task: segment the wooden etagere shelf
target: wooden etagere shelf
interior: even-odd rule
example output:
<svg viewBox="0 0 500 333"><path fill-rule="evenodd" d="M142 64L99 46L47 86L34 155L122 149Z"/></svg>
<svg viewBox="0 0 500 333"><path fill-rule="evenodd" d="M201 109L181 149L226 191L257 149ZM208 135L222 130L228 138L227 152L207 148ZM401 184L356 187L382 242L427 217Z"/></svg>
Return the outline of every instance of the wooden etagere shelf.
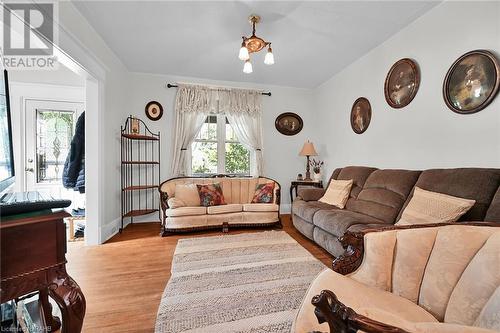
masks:
<svg viewBox="0 0 500 333"><path fill-rule="evenodd" d="M144 122L140 119L129 116L121 130L121 209L122 215L120 233L123 229L125 219L129 219L131 224L134 222L134 218L139 216L160 212L157 191L160 180L160 132L156 133L151 132Z"/></svg>

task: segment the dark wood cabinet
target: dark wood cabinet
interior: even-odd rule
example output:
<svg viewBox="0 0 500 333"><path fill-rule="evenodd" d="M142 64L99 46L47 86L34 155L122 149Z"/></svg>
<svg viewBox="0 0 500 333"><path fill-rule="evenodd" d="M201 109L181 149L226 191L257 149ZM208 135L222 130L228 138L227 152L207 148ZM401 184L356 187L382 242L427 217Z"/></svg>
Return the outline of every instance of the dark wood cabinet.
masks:
<svg viewBox="0 0 500 333"><path fill-rule="evenodd" d="M77 333L81 331L86 307L85 298L79 286L66 272L66 230L63 218L71 216L63 211L59 211L30 217L16 218L3 217L0 223L1 243L1 286L0 291L2 303L39 290L39 294L48 331L54 331L60 328L61 324L57 318L52 317L51 305L48 301L48 296L54 299L61 309L62 317L62 333Z"/></svg>

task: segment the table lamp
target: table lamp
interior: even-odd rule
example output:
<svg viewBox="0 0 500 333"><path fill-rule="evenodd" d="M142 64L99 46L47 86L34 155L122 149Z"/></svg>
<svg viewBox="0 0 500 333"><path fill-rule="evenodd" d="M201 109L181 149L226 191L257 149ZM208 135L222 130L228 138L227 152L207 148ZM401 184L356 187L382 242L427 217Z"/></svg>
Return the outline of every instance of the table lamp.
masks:
<svg viewBox="0 0 500 333"><path fill-rule="evenodd" d="M306 176L304 180L308 181L312 180L310 176L310 162L309 160L310 156L316 156L318 155L314 147L313 143L308 140L309 141L305 142L299 154L299 156L306 156L307 158L306 171Z"/></svg>

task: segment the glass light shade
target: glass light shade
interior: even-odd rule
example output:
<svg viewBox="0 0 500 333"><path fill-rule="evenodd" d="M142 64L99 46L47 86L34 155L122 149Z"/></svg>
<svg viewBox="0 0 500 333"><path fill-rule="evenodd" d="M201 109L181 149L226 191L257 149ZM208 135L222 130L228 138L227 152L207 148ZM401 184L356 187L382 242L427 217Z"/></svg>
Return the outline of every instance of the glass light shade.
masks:
<svg viewBox="0 0 500 333"><path fill-rule="evenodd" d="M248 74L253 72L253 70L251 62L248 60L246 60L244 65L243 72Z"/></svg>
<svg viewBox="0 0 500 333"><path fill-rule="evenodd" d="M271 49L268 49L268 51L265 56L264 62L266 65L270 65L274 64L274 56Z"/></svg>
<svg viewBox="0 0 500 333"><path fill-rule="evenodd" d="M318 155L316 151L312 142L308 141L306 142L305 142L303 147L299 154L299 156L316 156Z"/></svg>
<svg viewBox="0 0 500 333"><path fill-rule="evenodd" d="M244 46L242 46L239 51L239 59L245 61L249 59L249 54L248 49Z"/></svg>

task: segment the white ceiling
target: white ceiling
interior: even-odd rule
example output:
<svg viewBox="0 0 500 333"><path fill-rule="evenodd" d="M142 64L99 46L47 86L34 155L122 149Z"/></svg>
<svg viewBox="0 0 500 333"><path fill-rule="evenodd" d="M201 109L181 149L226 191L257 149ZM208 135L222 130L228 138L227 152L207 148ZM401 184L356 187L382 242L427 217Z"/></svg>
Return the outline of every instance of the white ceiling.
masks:
<svg viewBox="0 0 500 333"><path fill-rule="evenodd" d="M75 5L127 67L130 71L160 74L167 74L229 81L250 82L309 88L316 87L420 16L435 6L437 1L339 1L330 2L290 1L204 1L200 2L186 1L76 1ZM272 43L276 64L271 66L263 65L264 51L252 56L254 72L250 74L242 73L243 64L237 57L242 35L251 36L251 27L246 18L252 13L260 14L263 22L257 26L257 35Z"/></svg>

